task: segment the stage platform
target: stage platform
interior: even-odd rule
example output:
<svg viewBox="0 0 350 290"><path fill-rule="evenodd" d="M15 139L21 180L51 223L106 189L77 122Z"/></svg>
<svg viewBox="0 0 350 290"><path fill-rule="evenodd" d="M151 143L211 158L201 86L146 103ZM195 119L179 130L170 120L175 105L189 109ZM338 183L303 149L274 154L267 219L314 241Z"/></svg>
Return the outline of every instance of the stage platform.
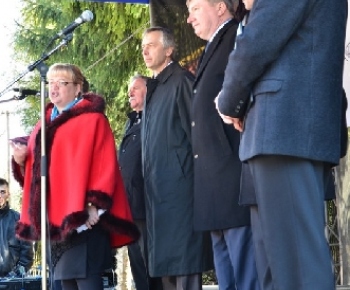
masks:
<svg viewBox="0 0 350 290"><path fill-rule="evenodd" d="M205 285L207 286L203 286L203 290L219 290L219 287L216 285ZM337 286L336 290L350 290L350 285L348 286Z"/></svg>

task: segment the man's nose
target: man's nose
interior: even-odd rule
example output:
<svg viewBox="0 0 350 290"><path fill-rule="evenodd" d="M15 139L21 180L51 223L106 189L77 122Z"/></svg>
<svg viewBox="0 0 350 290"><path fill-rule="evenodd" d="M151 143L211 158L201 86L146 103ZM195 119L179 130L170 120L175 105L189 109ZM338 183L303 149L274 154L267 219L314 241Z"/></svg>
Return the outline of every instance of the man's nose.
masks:
<svg viewBox="0 0 350 290"><path fill-rule="evenodd" d="M187 23L189 23L189 25L192 21L192 17L190 13L187 19Z"/></svg>

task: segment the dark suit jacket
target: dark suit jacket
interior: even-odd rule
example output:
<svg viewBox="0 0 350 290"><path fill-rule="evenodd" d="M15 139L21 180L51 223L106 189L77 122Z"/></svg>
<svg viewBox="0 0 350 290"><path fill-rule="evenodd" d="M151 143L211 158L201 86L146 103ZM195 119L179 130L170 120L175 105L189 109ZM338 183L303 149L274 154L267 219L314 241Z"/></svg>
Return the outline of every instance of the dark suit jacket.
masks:
<svg viewBox="0 0 350 290"><path fill-rule="evenodd" d="M192 127L192 141L194 158L194 190L195 194L194 205L194 225L196 230L215 230L250 225L249 208L239 206L241 163L238 156L240 134L230 125L224 124L217 113L214 103L215 98L221 89L224 76L224 72L228 57L234 46L238 22L232 20L223 26L208 47L200 62L193 88L193 96L191 109Z"/></svg>
<svg viewBox="0 0 350 290"><path fill-rule="evenodd" d="M127 194L133 218L136 220L145 220L146 217L145 210L144 182L142 173L141 150L141 125L140 123L141 119L135 111L128 114L129 118L125 127L125 133L121 142L118 153L119 153L118 159L124 184Z"/></svg>
<svg viewBox="0 0 350 290"><path fill-rule="evenodd" d="M347 13L347 0L319 0L297 1L282 0L276 1L256 0L250 14L248 23L245 27L243 36L237 38L237 48L230 56L226 70L222 93L219 99L219 109L225 115L246 119L241 141L240 156L243 161L262 154L287 155L338 164L341 153L342 79L344 56L344 47Z"/></svg>

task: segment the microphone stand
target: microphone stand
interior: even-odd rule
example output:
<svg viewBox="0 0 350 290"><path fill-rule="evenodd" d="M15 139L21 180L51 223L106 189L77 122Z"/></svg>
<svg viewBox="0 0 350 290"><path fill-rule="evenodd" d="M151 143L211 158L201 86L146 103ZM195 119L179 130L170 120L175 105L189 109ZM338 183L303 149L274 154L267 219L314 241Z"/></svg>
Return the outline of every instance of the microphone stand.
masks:
<svg viewBox="0 0 350 290"><path fill-rule="evenodd" d="M4 100L0 100L0 103L3 103L15 100L18 100L14 97L12 97L12 98Z"/></svg>
<svg viewBox="0 0 350 290"><path fill-rule="evenodd" d="M46 85L46 74L48 69L44 61L48 59L51 55L62 47L67 45L73 38L73 34L67 34L57 46L46 54L44 53L40 59L29 65L27 69L16 78L0 93L0 97L16 82L25 76L28 72L32 71L36 68L40 73L40 92L41 120L41 262L42 268L41 275L42 279L41 288L43 290L47 290L47 271L46 267L47 261L46 249L47 245L46 241L47 237L46 224L46 219L47 215L46 210L46 199L47 169L46 144L46 124L45 107Z"/></svg>

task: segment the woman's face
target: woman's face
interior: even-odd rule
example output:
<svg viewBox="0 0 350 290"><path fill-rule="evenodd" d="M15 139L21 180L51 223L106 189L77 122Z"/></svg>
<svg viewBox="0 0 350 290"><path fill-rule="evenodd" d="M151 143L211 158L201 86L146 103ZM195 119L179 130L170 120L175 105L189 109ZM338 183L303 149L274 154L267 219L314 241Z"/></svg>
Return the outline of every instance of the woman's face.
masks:
<svg viewBox="0 0 350 290"><path fill-rule="evenodd" d="M73 82L72 78L69 74L62 72L63 73L57 72L51 75L48 79L49 93L49 97L51 101L57 108L61 112L71 102L78 96L81 91L81 85Z"/></svg>

